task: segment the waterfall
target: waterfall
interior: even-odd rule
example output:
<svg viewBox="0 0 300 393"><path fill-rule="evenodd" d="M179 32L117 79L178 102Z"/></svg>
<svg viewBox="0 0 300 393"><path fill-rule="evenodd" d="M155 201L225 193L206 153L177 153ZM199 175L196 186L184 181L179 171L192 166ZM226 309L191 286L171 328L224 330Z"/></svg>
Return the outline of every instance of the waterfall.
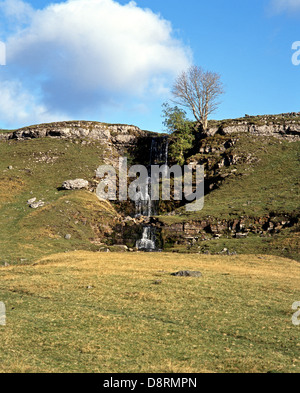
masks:
<svg viewBox="0 0 300 393"><path fill-rule="evenodd" d="M151 189L151 178L148 176L146 180L145 184L143 184L137 195L135 203L135 215L136 217L141 216L151 217L152 213Z"/></svg>
<svg viewBox="0 0 300 393"><path fill-rule="evenodd" d="M139 191L138 197L135 204L136 210L136 216L145 216L150 218L151 216L156 214L156 206L155 202L151 200L151 165L167 165L168 161L168 148L169 142L167 137L157 137L152 139L151 144L149 165L148 168L148 177L145 183ZM153 251L156 249L155 242L155 228L148 225L143 226L143 231L142 238L136 242L136 248L139 250Z"/></svg>
<svg viewBox="0 0 300 393"><path fill-rule="evenodd" d="M140 250L144 250L151 251L155 250L155 234L152 227L146 226L143 229L142 239L138 240L136 244L136 248Z"/></svg>

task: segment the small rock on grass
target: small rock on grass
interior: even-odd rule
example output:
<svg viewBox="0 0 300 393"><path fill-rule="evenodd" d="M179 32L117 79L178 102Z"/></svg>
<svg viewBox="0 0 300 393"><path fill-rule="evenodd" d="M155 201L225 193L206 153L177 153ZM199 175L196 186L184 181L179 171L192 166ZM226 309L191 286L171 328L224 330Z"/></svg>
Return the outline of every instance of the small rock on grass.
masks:
<svg viewBox="0 0 300 393"><path fill-rule="evenodd" d="M202 277L202 273L198 271L180 271L178 272L170 274L173 276L182 277Z"/></svg>
<svg viewBox="0 0 300 393"><path fill-rule="evenodd" d="M42 207L46 204L42 201L39 201L37 202L32 203L28 206L31 208L36 209L40 207Z"/></svg>

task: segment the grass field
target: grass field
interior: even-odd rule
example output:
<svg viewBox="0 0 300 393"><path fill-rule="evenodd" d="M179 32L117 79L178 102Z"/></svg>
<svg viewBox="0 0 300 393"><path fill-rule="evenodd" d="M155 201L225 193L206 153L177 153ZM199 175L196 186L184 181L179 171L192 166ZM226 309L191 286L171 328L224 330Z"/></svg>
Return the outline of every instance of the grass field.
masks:
<svg viewBox="0 0 300 393"><path fill-rule="evenodd" d="M0 267L0 301L5 302L7 310L7 326L0 326L0 372L300 372L300 327L292 324L292 304L300 299L300 265L295 261L271 256L247 255L230 257L157 253L107 254L80 251L53 255L30 265ZM200 270L203 274L202 278L172 277L170 273L185 269Z"/></svg>

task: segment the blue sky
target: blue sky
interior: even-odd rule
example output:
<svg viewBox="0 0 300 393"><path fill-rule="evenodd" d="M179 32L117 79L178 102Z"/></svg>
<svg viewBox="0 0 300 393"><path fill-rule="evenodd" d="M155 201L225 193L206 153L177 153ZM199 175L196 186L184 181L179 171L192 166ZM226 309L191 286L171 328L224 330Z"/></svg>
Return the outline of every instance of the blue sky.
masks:
<svg viewBox="0 0 300 393"><path fill-rule="evenodd" d="M119 123L134 124L144 129L162 132L161 104L170 98L170 89L176 76L192 64L220 73L226 90L219 108L212 117L218 119L260 114L300 111L300 67L292 64L292 43L300 40L300 0L137 0L133 2L122 0L71 0L67 1L27 0L0 0L0 40L6 44L7 57L5 66L0 66L0 128L14 128L42 122L76 119Z"/></svg>

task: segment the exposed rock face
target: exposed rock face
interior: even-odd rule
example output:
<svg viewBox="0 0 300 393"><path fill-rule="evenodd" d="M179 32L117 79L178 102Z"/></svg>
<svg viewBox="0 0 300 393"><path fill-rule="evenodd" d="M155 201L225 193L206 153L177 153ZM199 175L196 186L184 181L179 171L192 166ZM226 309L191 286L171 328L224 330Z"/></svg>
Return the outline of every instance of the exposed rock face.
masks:
<svg viewBox="0 0 300 393"><path fill-rule="evenodd" d="M66 139L77 140L82 140L81 144L85 145L97 141L101 143L104 150L103 159L106 164L118 167L119 163L119 157L129 152L135 151L138 145L143 146L146 144L148 150L147 140L151 139L152 136L157 134L148 131L144 131L137 127L132 125L110 124L88 121L69 121L65 122L57 122L53 123L36 125L23 128L10 132L0 133L0 141L23 140L48 137L60 139Z"/></svg>
<svg viewBox="0 0 300 393"><path fill-rule="evenodd" d="M88 188L89 184L90 183L86 180L82 179L77 179L73 180L68 180L64 182L63 181L62 187L63 189L68 190L75 190L84 189Z"/></svg>
<svg viewBox="0 0 300 393"><path fill-rule="evenodd" d="M270 115L255 117L251 117L247 116L243 119L228 121L224 121L219 125L210 128L207 132L208 136L213 136L218 132L227 135L235 133L249 133L258 136L271 136L279 138L283 138L292 141L300 140L300 113L288 113L274 116Z"/></svg>
<svg viewBox="0 0 300 393"><path fill-rule="evenodd" d="M137 127L132 125L112 124L108 124L96 122L84 121L71 121L67 122L59 122L32 126L19 129L10 133L6 133L0 134L0 141L14 139L18 140L48 137L70 139L81 138L100 141L104 142L107 145L113 145L121 147L130 145L135 143L138 137L148 136L150 132L143 131Z"/></svg>
<svg viewBox="0 0 300 393"><path fill-rule="evenodd" d="M263 236L270 236L277 233L286 228L290 228L298 224L299 220L299 215L291 216L285 215L283 216L268 216L253 218L255 217L245 217L243 216L237 219L218 220L208 217L202 220L177 223L167 225L157 222L156 225L162 229L166 240L170 239L177 244L193 245L196 241L206 240L216 238L224 237L242 238L246 237L250 234L255 234Z"/></svg>
<svg viewBox="0 0 300 393"><path fill-rule="evenodd" d="M65 122L57 122L26 127L10 132L0 133L0 141L14 139L21 140L47 137L75 139L80 138L100 141L105 143L107 147L113 146L120 150L127 148L135 144L139 138L155 134L148 131L144 131L137 127L132 125L116 124L110 124L88 121L67 121ZM275 116L268 115L257 117L252 117L246 116L245 118L228 121L225 120L216 125L211 127L207 132L208 136L212 136L219 132L229 135L235 133L249 133L254 135L271 136L287 139L292 141L300 139L300 113L289 113Z"/></svg>
<svg viewBox="0 0 300 393"><path fill-rule="evenodd" d="M3 134L2 133L3 139L23 139L27 138L29 139L47 137L45 136L65 138L88 138L98 140L105 139L113 136L114 133L120 135L128 135L134 133L140 133L141 131L138 127L126 125L110 125L103 123L84 121L70 121L68 122L57 122L53 123L36 125L22 128L18 130Z"/></svg>

